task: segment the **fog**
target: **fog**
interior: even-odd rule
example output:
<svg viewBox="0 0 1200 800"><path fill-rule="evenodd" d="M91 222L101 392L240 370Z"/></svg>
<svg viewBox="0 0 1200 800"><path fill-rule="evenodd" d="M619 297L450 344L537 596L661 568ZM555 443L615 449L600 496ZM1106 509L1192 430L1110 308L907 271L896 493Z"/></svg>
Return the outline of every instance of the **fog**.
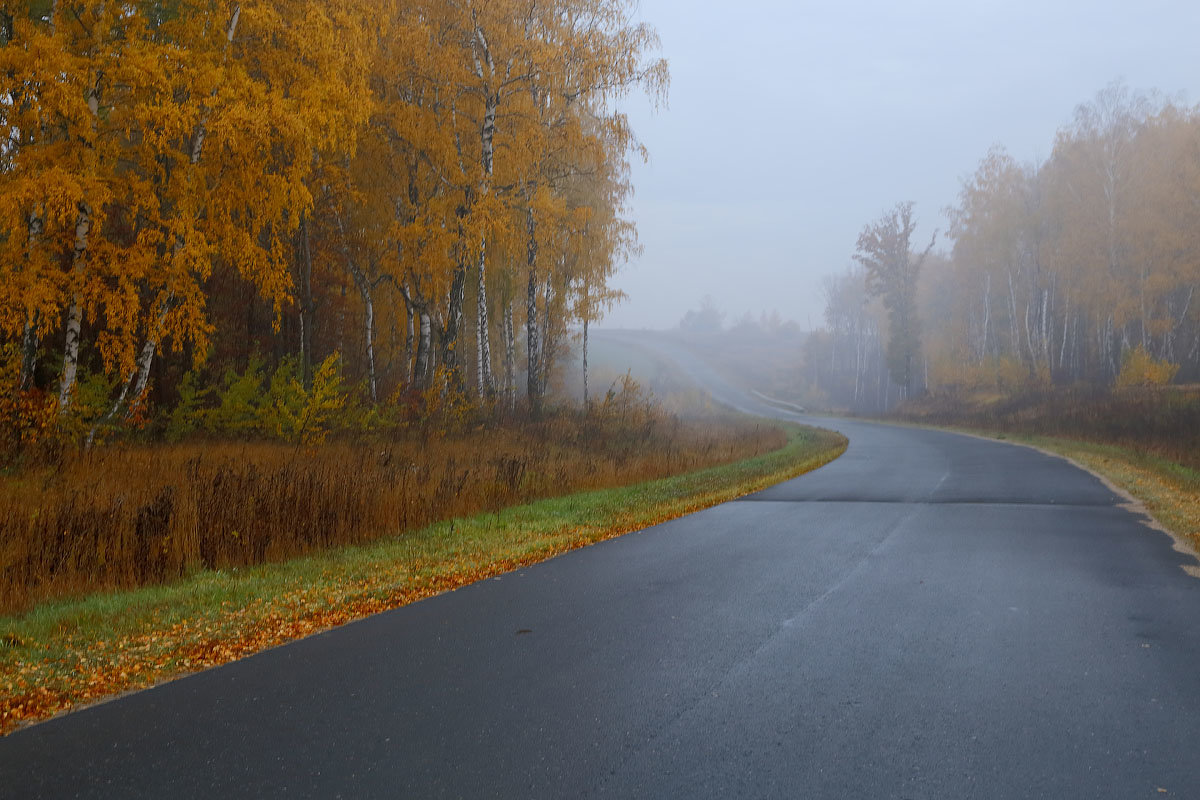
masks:
<svg viewBox="0 0 1200 800"><path fill-rule="evenodd" d="M658 29L673 74L668 108L653 112L643 97L625 103L635 129L651 155L649 163L634 165L632 213L645 252L621 270L615 284L630 297L607 316L604 328L670 328L710 293L729 320L771 309L807 328L822 321L820 276L839 271L849 262L861 227L900 200L915 200L923 238L946 225L942 212L991 145L1001 143L1021 162L1048 156L1057 128L1068 123L1075 107L1117 78L1135 89L1157 89L1188 102L1195 100L1194 34L1200 26L1200 5L1189 2L1035 1L825 3L754 0L715 7L686 0L642 0L639 15Z"/></svg>

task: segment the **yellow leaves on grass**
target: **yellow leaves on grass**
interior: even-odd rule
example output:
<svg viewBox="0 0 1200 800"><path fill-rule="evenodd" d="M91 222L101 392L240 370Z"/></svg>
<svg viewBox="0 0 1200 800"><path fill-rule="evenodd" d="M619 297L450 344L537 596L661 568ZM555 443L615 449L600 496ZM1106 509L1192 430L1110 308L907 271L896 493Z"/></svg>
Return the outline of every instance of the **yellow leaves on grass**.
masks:
<svg viewBox="0 0 1200 800"><path fill-rule="evenodd" d="M671 491L641 494L637 503L595 501L598 506L579 515L524 512L514 527L494 530L491 514L442 528L442 538L419 539L403 555L383 550L368 563L342 567L335 561L315 576L288 579L282 587L277 584L258 586L253 575L238 579L227 573L229 587L243 586L252 599L194 606L182 617L168 620L170 604L142 614L133 633L96 633L68 626L49 635L54 642L23 641L0 651L0 732L8 732L23 721L41 719L58 711L175 676L219 664L356 619L533 564L563 552L635 530L703 508L815 468L837 456L845 447L844 438L823 434L737 470L702 480L683 475Z"/></svg>

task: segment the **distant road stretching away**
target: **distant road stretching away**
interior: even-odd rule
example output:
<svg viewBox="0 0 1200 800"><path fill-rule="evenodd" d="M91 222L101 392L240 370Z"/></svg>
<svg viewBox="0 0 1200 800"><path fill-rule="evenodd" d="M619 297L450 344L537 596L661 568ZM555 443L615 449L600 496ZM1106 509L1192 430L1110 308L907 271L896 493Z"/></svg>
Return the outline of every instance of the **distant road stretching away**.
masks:
<svg viewBox="0 0 1200 800"><path fill-rule="evenodd" d="M1030 449L951 434L831 420L807 420L843 431L852 442L844 457L813 473L745 498L158 687L23 730L0 740L0 796L15 798L467 797L822 798L1148 798L1200 796L1200 582L1180 568L1191 563L1091 475ZM720 399L750 411L786 416L724 383L688 353L676 353L685 368Z"/></svg>

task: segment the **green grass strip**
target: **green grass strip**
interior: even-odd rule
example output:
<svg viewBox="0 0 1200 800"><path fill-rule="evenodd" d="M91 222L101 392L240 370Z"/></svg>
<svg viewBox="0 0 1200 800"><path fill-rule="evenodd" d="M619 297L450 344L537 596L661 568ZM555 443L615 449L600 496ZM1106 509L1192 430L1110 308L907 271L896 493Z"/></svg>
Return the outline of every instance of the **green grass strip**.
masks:
<svg viewBox="0 0 1200 800"><path fill-rule="evenodd" d="M446 522L362 546L341 548L313 556L238 570L202 571L174 584L45 603L18 617L0 617L0 732L77 705L221 663L329 627L549 558L565 551L636 530L742 496L819 467L845 452L846 438L830 431L771 421L787 430L789 440L783 448L751 459L627 487L579 493Z"/></svg>

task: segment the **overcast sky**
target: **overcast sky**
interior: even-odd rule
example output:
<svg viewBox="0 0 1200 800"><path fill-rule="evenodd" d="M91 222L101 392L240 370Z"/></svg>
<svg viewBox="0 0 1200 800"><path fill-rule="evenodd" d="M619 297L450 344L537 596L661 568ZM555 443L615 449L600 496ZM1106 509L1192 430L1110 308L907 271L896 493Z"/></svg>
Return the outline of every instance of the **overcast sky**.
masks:
<svg viewBox="0 0 1200 800"><path fill-rule="evenodd" d="M1057 130L1070 121L1074 109L1116 78L1136 89L1156 89L1195 103L1200 72L1200 2L1140 0L912 0L893 2L748 0L715 4L686 0L640 0L639 16L657 27L673 75L668 108L653 114L642 97L625 104L652 161L635 165L633 210L645 254L622 269L615 284L631 296L602 323L607 327L672 327L708 293L732 322L744 313L775 310L805 326L822 324L821 276L846 268L861 227L901 200L916 201L921 240L947 225L942 212L992 144L1003 144L1020 161L1046 158Z"/></svg>

